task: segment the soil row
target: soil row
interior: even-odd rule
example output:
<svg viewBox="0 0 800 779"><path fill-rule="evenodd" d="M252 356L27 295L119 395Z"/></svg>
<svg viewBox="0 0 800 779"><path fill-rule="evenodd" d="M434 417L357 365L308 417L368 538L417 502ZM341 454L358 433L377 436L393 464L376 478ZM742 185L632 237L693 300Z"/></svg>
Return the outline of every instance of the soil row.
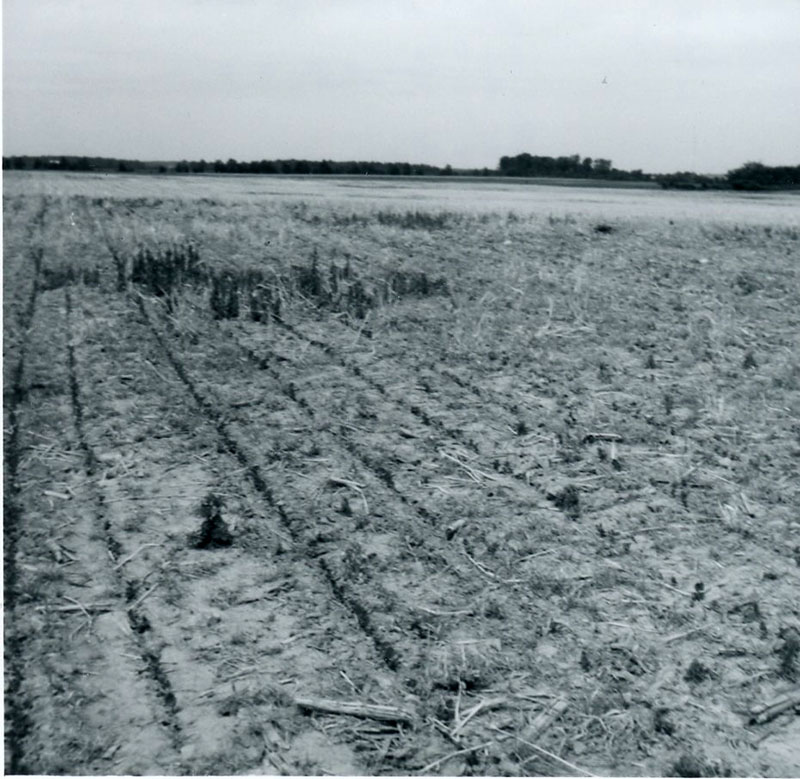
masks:
<svg viewBox="0 0 800 779"><path fill-rule="evenodd" d="M43 200L34 205L24 201L5 204L4 209L4 331L4 521L4 606L8 615L15 608L20 592L20 567L18 550L23 520L21 485L20 461L24 445L21 433L26 424L23 408L29 388L26 378L26 361L29 357L32 325L38 301L42 251L32 239L41 230L46 209ZM5 765L8 772L17 774L24 765L20 743L27 728L28 721L20 693L24 670L21 654L26 635L11 620L4 622L5 702Z"/></svg>
<svg viewBox="0 0 800 779"><path fill-rule="evenodd" d="M251 470L201 411L173 371L166 354L141 318L141 313L123 301L82 290L75 352L87 445L100 463L108 532L119 547L115 557L125 561L126 595L139 614L135 629L149 648L154 679L168 708L182 770L192 773L279 772L302 773L312 770L367 771L379 751L389 765L405 739L402 729L373 726L370 732L345 740L322 732L297 709L296 698L366 699L403 704L401 691L395 689L391 675L376 665L377 656L359 639L356 620L339 608L315 566L294 551L296 544L280 526L274 506L248 482ZM212 532L204 519L203 506L216 508L206 519L223 523ZM357 733L365 723L348 718L347 727Z"/></svg>
<svg viewBox="0 0 800 779"><path fill-rule="evenodd" d="M15 640L6 642L14 688L6 690L12 724L16 725L7 742L13 773L111 772L116 760L144 771L174 764L157 702L141 673L144 656L131 634L119 577L115 574L103 533L102 515L82 447L72 400L66 305L62 291L47 291L38 296L24 375L25 399L17 410L19 430L17 540L14 551L18 577L16 597L6 604L7 621Z"/></svg>

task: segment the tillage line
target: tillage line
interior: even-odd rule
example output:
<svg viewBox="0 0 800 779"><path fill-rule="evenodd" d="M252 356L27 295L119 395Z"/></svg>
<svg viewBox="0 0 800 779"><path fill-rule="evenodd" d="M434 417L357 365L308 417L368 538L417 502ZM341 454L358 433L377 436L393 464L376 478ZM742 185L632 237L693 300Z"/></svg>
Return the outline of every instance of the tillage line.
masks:
<svg viewBox="0 0 800 779"><path fill-rule="evenodd" d="M411 404L390 394L384 385L364 373L359 366L352 363L338 353L335 347L327 343L305 334L280 317L276 322L293 336L318 348L333 359L341 366L371 387L396 406L409 412L421 420L426 426L437 428L448 437L470 449L474 453L480 453L477 444L471 439L466 437L459 431L449 427L444 422L428 415L426 411L415 404Z"/></svg>
<svg viewBox="0 0 800 779"><path fill-rule="evenodd" d="M300 520L291 516L281 502L277 500L273 491L263 476L258 465L251 461L237 439L230 431L216 405L210 402L200 391L180 360L169 345L164 335L154 323L147 309L143 296L137 294L136 299L143 318L174 370L206 417L213 423L225 447L237 458L256 489L264 498L268 505L276 511L282 524L286 527L293 540L298 541L299 537L296 528ZM353 614L360 628L372 641L383 662L394 673L401 667L401 658L394 646L380 635L368 610L359 600L336 576L332 566L323 558L317 558L318 563L337 600Z"/></svg>
<svg viewBox="0 0 800 779"><path fill-rule="evenodd" d="M375 390L398 408L402 409L420 419L422 423L428 427L436 429L456 443L461 444L475 454L480 455L479 447L472 438L467 437L460 431L447 426L443 421L429 415L422 407L392 395L386 387L376 380L365 374L359 366L350 362L343 356L339 354L334 346L307 335L282 319L277 319L277 323L288 332L297 338L321 350L344 368ZM479 398L483 397L480 390L447 371L439 370L439 374L448 378L459 387L466 389ZM526 487L536 489L528 480L524 474L513 472L510 476ZM497 403L511 414L518 414L518 410L503 403ZM261 363L266 364L266 360L261 359Z"/></svg>
<svg viewBox="0 0 800 779"><path fill-rule="evenodd" d="M357 375L361 375L357 366L349 366L343 357L337 355L335 347L305 334L298 330L283 319L279 319L277 323L297 337L321 349L334 358L344 367L349 367ZM438 368L438 374L448 379L459 388L467 390L477 397L483 399L483 392L472 383L465 381L449 370L444 368ZM513 406L498 401L498 405L513 414L518 412ZM364 377L366 381L373 382L376 389L385 394L385 389L374 380ZM345 327L353 330L351 325L344 323ZM366 336L371 339L372 335ZM400 403L403 401L394 401Z"/></svg>
<svg viewBox="0 0 800 779"><path fill-rule="evenodd" d="M356 444L350 438L346 432L342 429L342 440L345 448L390 491L405 505L410 506L425 523L436 525L437 517L431 512L419 503L408 498L397 486L391 473L384 465L377 463ZM253 364L263 370L267 371L282 393L304 411L310 418L314 419L314 411L304 398L297 396L295 387L293 383L286 384L282 379L279 373L270 364L269 359L258 354L253 350L241 343L234 337L234 342Z"/></svg>
<svg viewBox="0 0 800 779"><path fill-rule="evenodd" d="M439 517L419 502L408 497L397 486L390 471L382 465L376 462L356 443L352 440L346 430L341 429L341 439L344 447L353 456L368 470L372 472L381 483L405 505L409 507L421 519L429 525L435 528L441 528L443 523ZM313 410L303 398L297 396L293 383L285 384L280 375L270 364L269 359L259 355L252 349L240 343L234 336L233 340L244 354L258 367L268 372L278 386L279 390L308 414L313 420L314 414Z"/></svg>
<svg viewBox="0 0 800 779"><path fill-rule="evenodd" d="M477 455L478 449L471 439L466 439L459 433L449 428L440 421L430 417L425 411L390 395L384 386L364 374L358 366L349 363L330 345L304 335L285 322L280 322L281 326L297 337L319 348L338 363L399 408L407 410L422 420L427 426L437 428L452 440L468 447ZM410 505L420 518L430 524L437 525L437 516L417 501L409 499L395 484L392 475L383 465L374 462L372 457L363 452L343 431L342 436L345 447L354 456L406 505ZM271 365L269 357L261 355L232 336L233 340L253 364L268 372L278 385L282 392L313 418L313 410L303 398L298 397L293 383L285 384L278 373ZM520 475L514 477L527 487L531 487L529 482ZM274 352L270 351L271 356L276 357Z"/></svg>
<svg viewBox="0 0 800 779"><path fill-rule="evenodd" d="M264 478L257 464L252 463L236 439L229 430L217 408L202 395L182 364L151 319L141 295L134 292L135 299L145 322L162 348L173 368L207 418L214 424L224 445L239 461L256 489L276 512L293 539L299 538L294 526L298 521L290 516L281 502L276 499L272 489ZM401 658L394 646L381 637L367 608L338 580L332 567L324 558L318 558L318 563L334 595L344 607L352 613L362 631L369 636L382 660L389 669L395 672L400 668ZM94 220L116 264L119 256L99 220ZM306 405L307 412L313 416L313 410Z"/></svg>
<svg viewBox="0 0 800 779"><path fill-rule="evenodd" d="M158 719L169 733L173 747L179 750L182 745L181 728L178 718L179 707L169 679L156 651L149 647L144 634L151 628L149 619L132 604L126 608L126 615L139 652L163 708L164 716ZM81 395L77 363L72 335L72 323L73 305L69 287L64 287L67 327L67 359L73 422L80 447L83 452L88 475L93 476L99 469L99 461L85 434L84 411ZM101 524L107 548L114 559L118 559L123 549L111 532L106 513L105 501L101 491L90 481L94 489L97 521ZM127 581L121 571L117 571L116 575L128 601L132 602L137 594L137 588Z"/></svg>
<svg viewBox="0 0 800 779"><path fill-rule="evenodd" d="M25 636L10 627L8 618L13 612L17 598L18 570L16 556L22 525L22 510L19 502L20 488L19 483L20 443L19 434L20 418L19 409L26 399L26 389L24 385L25 360L29 343L31 327L36 311L43 254L40 247L32 252L33 268L33 280L28 300L18 324L23 333L18 360L12 372L11 388L7 405L9 430L5 443L4 468L5 474L3 502L4 506L3 532L4 542L4 610L7 619L4 630L4 659L7 676L5 698L6 750L6 764L10 774L26 773L21 743L31 724L24 702L21 698L21 683L24 673L24 655ZM42 226L46 209L45 200L28 228L29 235Z"/></svg>

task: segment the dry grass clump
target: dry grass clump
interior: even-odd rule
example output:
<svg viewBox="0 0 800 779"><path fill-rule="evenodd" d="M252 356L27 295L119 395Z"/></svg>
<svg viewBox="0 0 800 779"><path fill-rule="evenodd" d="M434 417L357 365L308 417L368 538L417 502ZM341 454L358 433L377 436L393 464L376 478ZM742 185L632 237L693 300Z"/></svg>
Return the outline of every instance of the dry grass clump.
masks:
<svg viewBox="0 0 800 779"><path fill-rule="evenodd" d="M99 267L77 267L71 263L63 263L56 266L42 266L39 286L42 291L59 289L68 285L79 284L96 287L101 284L101 273Z"/></svg>
<svg viewBox="0 0 800 779"><path fill-rule="evenodd" d="M500 638L451 638L446 641L438 642L427 651L421 663L422 688L429 690L439 689L453 692L464 691L475 691L489 687L500 679L509 665L503 655Z"/></svg>

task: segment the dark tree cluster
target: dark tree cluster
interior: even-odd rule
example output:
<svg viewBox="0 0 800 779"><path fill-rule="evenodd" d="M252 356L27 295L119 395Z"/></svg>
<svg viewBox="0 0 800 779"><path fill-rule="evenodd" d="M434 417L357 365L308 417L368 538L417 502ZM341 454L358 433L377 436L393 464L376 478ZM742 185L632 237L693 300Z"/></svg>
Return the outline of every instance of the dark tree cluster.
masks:
<svg viewBox="0 0 800 779"><path fill-rule="evenodd" d="M730 186L725 176L715 176L700 174L689 171L684 171L666 174L656 174L652 178L659 183L662 188L667 189L699 190L714 189L728 189Z"/></svg>
<svg viewBox="0 0 800 779"><path fill-rule="evenodd" d="M770 167L757 162L749 162L738 168L727 173L727 181L734 190L749 190L753 191L771 189L800 188L800 165L794 166L782 166Z"/></svg>
<svg viewBox="0 0 800 779"><path fill-rule="evenodd" d="M616 180L649 180L650 176L639 170L627 171L614 168L610 159L582 157L578 154L557 157L537 156L525 152L513 157L505 156L501 157L498 168L500 175L520 177L592 178L600 178Z"/></svg>
<svg viewBox="0 0 800 779"><path fill-rule="evenodd" d="M714 189L729 189L749 191L771 190L800 188L800 166L767 166L757 162L750 162L730 171L724 176L715 176L699 174L689 171L655 175L653 179L666 189L691 189L695 190Z"/></svg>

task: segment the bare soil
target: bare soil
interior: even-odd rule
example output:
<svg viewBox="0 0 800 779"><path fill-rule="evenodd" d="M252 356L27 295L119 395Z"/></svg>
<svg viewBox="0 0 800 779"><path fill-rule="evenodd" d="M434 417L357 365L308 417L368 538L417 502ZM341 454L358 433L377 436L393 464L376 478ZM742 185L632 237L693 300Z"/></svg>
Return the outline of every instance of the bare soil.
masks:
<svg viewBox="0 0 800 779"><path fill-rule="evenodd" d="M144 188L96 198L71 193L55 177L14 183L4 202L5 557L6 771L45 774L326 774L799 776L800 354L800 231L784 224L736 224L637 216L602 221L586 216L423 210L314 200L184 198Z"/></svg>

